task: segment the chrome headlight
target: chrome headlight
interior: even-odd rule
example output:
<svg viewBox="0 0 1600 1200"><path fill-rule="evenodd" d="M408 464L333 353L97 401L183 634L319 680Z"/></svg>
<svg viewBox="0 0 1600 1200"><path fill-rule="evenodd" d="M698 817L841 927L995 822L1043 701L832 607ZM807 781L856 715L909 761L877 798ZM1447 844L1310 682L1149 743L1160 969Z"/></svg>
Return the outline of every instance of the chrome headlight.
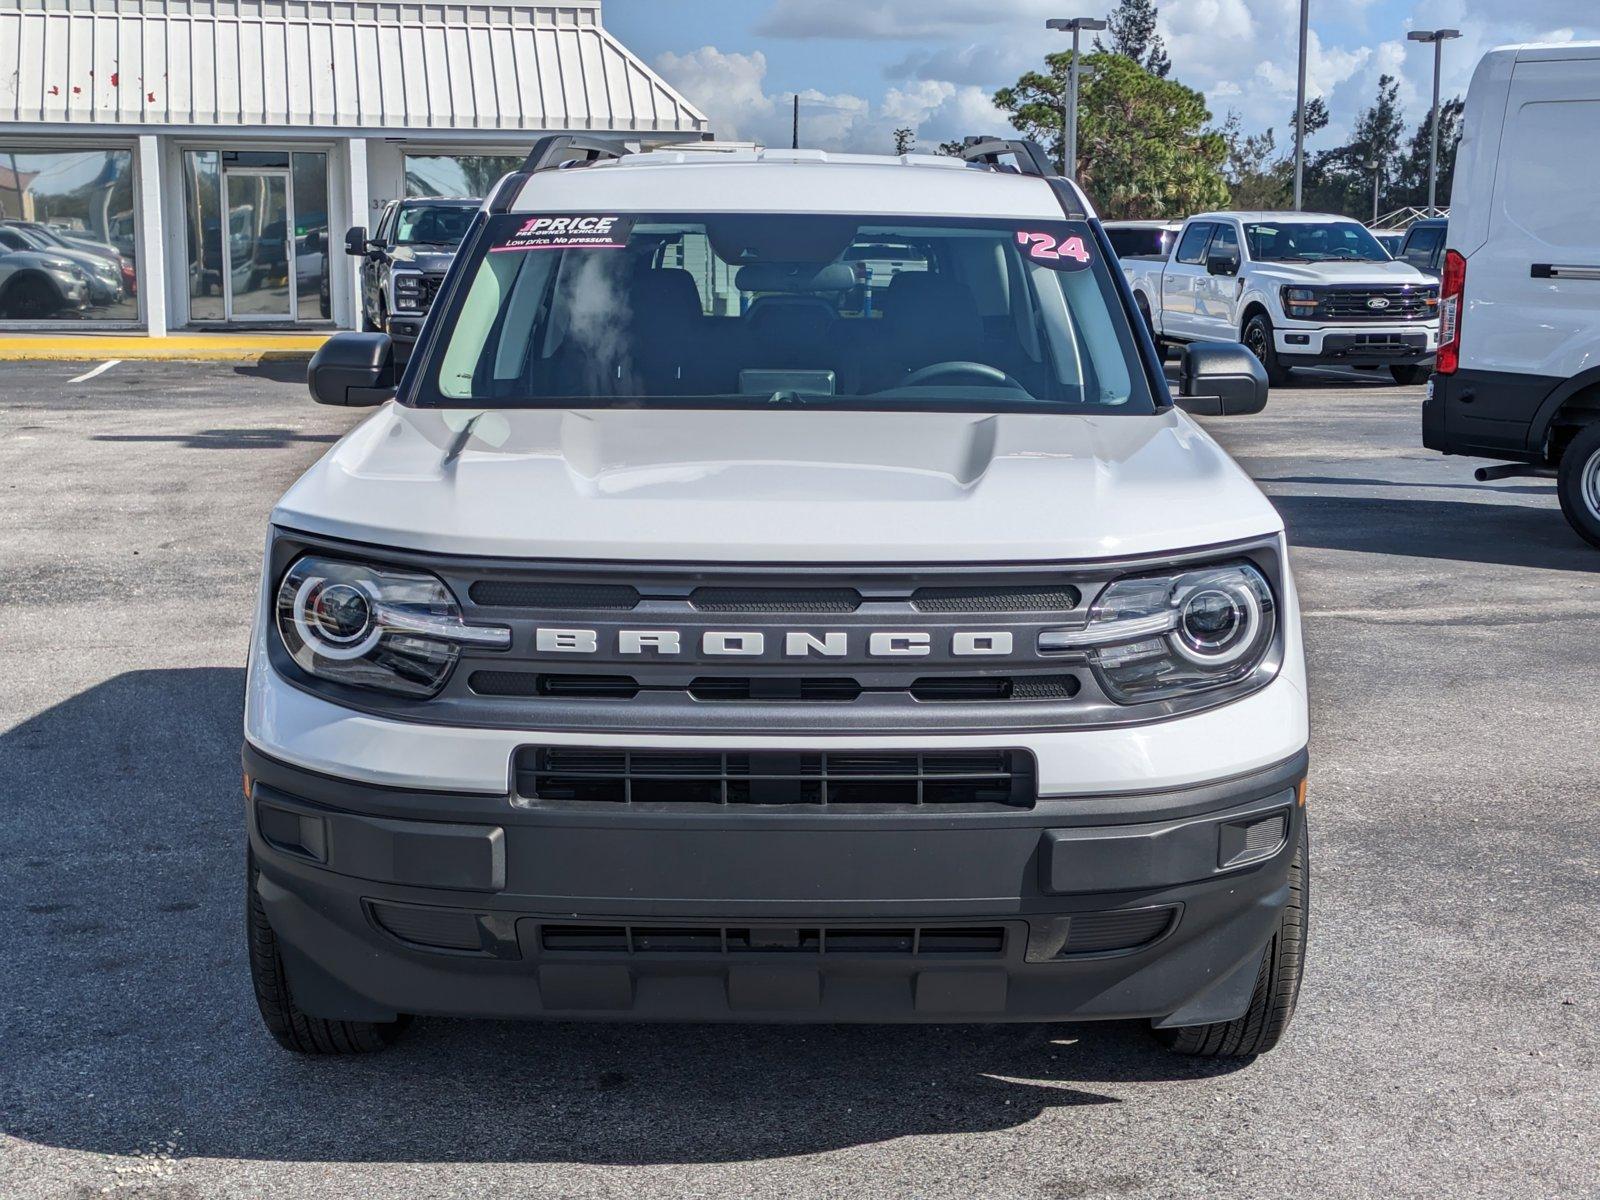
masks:
<svg viewBox="0 0 1600 1200"><path fill-rule="evenodd" d="M510 646L509 628L465 624L453 596L437 577L423 573L308 555L295 561L278 587L275 604L276 628L284 646L297 665L311 675L347 685L419 697L431 696L444 685L465 644L493 650Z"/></svg>
<svg viewBox="0 0 1600 1200"><path fill-rule="evenodd" d="M1103 688L1112 699L1124 704L1178 697L1245 680L1261 667L1276 633L1276 611L1272 591L1259 569L1248 563L1206 566L1115 580L1106 587L1091 608L1088 625L1082 630L1044 631L1039 640L1040 651L1085 651Z"/></svg>

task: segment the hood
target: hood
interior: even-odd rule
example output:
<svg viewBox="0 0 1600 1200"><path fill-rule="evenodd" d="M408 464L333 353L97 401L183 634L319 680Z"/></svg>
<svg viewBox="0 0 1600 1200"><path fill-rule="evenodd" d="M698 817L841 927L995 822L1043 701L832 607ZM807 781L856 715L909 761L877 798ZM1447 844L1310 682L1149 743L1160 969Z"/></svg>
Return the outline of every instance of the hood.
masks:
<svg viewBox="0 0 1600 1200"><path fill-rule="evenodd" d="M1406 262L1393 260L1382 262L1269 263L1252 263L1251 274L1259 276L1270 276L1288 283L1325 284L1361 284L1365 283L1397 285L1431 283L1435 281Z"/></svg>
<svg viewBox="0 0 1600 1200"><path fill-rule="evenodd" d="M1186 549L1281 531L1278 514L1244 473L1189 417L1175 410L1144 416L994 415L866 412L565 410L418 410L390 403L329 451L281 500L272 519L281 526L362 542L440 553L526 558L723 562L980 562L1091 559Z"/></svg>
<svg viewBox="0 0 1600 1200"><path fill-rule="evenodd" d="M431 245L401 245L395 247L391 257L394 264L413 267L424 272L443 272L448 269L455 255L455 249Z"/></svg>

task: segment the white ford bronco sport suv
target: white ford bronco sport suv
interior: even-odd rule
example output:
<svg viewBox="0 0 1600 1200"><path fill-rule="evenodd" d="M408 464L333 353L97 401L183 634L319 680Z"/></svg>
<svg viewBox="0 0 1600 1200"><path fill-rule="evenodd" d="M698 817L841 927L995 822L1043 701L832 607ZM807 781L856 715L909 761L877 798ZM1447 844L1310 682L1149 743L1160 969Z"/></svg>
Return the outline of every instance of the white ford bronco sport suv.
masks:
<svg viewBox="0 0 1600 1200"><path fill-rule="evenodd" d="M1297 603L1280 518L1250 480L1186 413L1259 412L1267 396L1260 365L1238 344L1188 346L1176 404L1094 213L1030 143L972 140L962 158L877 157L695 145L637 153L601 138L544 139L477 214L401 379L385 334L338 334L312 360L309 386L322 403L381 406L292 487L273 512L249 665L245 727L250 962L263 1018L282 1045L303 1052L369 1051L390 1043L412 1013L570 1019L938 1022L1144 1019L1179 1052L1251 1056L1277 1043L1295 1007L1307 921L1307 703ZM865 284L854 264L883 259L900 268Z"/></svg>

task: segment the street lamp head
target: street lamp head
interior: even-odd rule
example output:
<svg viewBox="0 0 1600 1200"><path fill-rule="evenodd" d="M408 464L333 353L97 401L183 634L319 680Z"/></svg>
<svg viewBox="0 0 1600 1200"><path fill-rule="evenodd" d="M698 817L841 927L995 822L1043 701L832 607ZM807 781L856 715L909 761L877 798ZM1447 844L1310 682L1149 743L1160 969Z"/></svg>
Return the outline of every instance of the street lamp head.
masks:
<svg viewBox="0 0 1600 1200"><path fill-rule="evenodd" d="M1412 31L1407 34L1408 40L1423 43L1429 43L1440 42L1461 37L1460 31L1455 29L1439 29L1437 30L1428 30Z"/></svg>
<svg viewBox="0 0 1600 1200"><path fill-rule="evenodd" d="M1107 20L1087 17L1078 17L1067 19L1048 19L1046 23L1047 29L1071 32L1082 31L1097 31L1106 29L1108 25Z"/></svg>

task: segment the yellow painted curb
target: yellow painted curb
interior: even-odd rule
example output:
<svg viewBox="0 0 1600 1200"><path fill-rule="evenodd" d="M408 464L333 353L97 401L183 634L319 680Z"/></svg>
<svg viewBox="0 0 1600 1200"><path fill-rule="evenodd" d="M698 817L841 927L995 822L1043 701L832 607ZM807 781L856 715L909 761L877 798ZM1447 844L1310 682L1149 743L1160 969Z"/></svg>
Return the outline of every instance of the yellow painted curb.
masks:
<svg viewBox="0 0 1600 1200"><path fill-rule="evenodd" d="M54 335L32 334L0 337L0 361L101 361L108 360L241 361L279 355L301 357L315 352L332 334L181 334L162 337L103 335Z"/></svg>

